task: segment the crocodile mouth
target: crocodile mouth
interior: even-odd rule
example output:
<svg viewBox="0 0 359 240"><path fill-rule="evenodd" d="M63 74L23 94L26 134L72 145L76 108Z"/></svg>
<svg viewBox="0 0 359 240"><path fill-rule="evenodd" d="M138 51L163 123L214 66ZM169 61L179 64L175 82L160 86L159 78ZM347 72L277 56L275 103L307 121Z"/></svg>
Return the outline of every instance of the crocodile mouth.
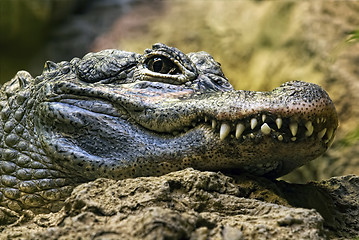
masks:
<svg viewBox="0 0 359 240"><path fill-rule="evenodd" d="M319 117L312 120L297 119L295 121L293 117L280 117L267 112L261 112L236 121L219 121L213 118L206 116L200 117L190 125L176 131L170 132L174 136L179 136L199 127L204 126L213 130L215 134L217 134L220 140L233 139L240 141L249 140L258 141L265 137L268 137L277 141L287 143L289 142L304 141L311 139L316 139L322 141L330 146L334 139L336 128L331 125L325 117Z"/></svg>
<svg viewBox="0 0 359 240"><path fill-rule="evenodd" d="M94 114L102 114L130 121L136 124L143 131L167 138L175 137L180 137L188 133L197 129L204 128L208 129L223 142L229 139L241 142L248 140L258 142L264 138L270 138L275 141L286 143L293 142L307 141L312 140L323 141L329 147L332 143L334 139L336 130L336 125L332 123L324 117L316 117L310 120L303 119L296 117L285 117L268 112L260 112L249 115L236 120L219 120L209 115L202 114L199 116L194 116L190 124L184 124L169 131L160 131L149 127L137 120L131 118L131 112L122 107L104 99L96 99L84 96L70 95L62 95L56 102L88 111Z"/></svg>
<svg viewBox="0 0 359 240"><path fill-rule="evenodd" d="M136 123L142 130L160 136L167 138L174 137L180 137L192 131L203 127L211 130L214 135L218 136L220 140L225 141L229 139L241 142L248 140L258 142L264 138L270 138L275 141L286 143L313 140L322 141L329 147L332 143L335 137L335 129L326 118L320 117L310 120L298 119L294 120L294 117L280 117L267 112L262 112L234 121L220 121L209 116L203 116L199 117L188 126L183 126L174 131L166 132L159 132L153 129L147 128L137 121ZM81 101L77 98L61 99L61 103L71 105L91 112L97 114L102 114L114 117L121 117L128 116L128 114L121 114L124 110L118 111L119 108L114 106L110 103L103 101L84 99Z"/></svg>
<svg viewBox="0 0 359 240"><path fill-rule="evenodd" d="M150 159L154 162L163 161L170 164L175 169L191 166L200 169L242 169L262 174L269 173L273 176L280 176L322 154L333 142L337 126L337 118L333 104L324 92L312 85L300 91L288 89L284 97L276 96L284 93L282 89L265 92L231 91L198 95L186 90L161 94L155 91L145 94L136 89L96 86L92 87L72 85L68 82L64 85L58 87L53 98L38 104L39 124L45 146L55 159L72 159L80 165L86 164L86 169L111 167L111 174L119 174L116 169L127 161L134 164L142 159ZM62 161L65 169L77 167ZM306 94L311 96L313 91L317 94L309 99ZM260 166L264 161L268 166L264 168ZM94 170L89 170L89 179ZM206 160L197 162L201 158Z"/></svg>
<svg viewBox="0 0 359 240"><path fill-rule="evenodd" d="M109 88L95 87L91 91L86 87L81 87L68 83L57 86L57 90L61 89L58 96L50 100L62 104L68 104L90 112L83 115L94 113L102 114L122 119L131 125L136 125L139 131L145 132L165 139L182 137L188 133L205 128L207 134L211 132L212 137L221 141L231 140L240 142L247 141L253 141L258 143L261 139L268 138L282 143L313 141L319 141L329 147L334 139L337 123L336 117L332 118L334 109L324 93L318 92L324 96L323 100L314 100L310 103L304 95L303 102L299 105L287 101L286 105L277 105L269 100L257 107L245 108L241 104L249 100L243 94L255 99L263 95L270 99L274 91L266 93L253 93L237 91L214 95L207 95L208 99L215 99L208 103L201 98L191 97L193 93L182 90L175 94L171 92L165 95L154 92L155 97L143 95L142 90L125 88L121 90ZM300 92L302 94L319 90L315 85L306 84L307 89ZM225 99L239 97L239 102ZM287 95L299 94L291 89ZM178 96L190 97L189 99L179 100ZM218 103L217 97L221 98L223 102ZM304 83L291 83L295 85ZM231 105L226 105L229 100Z"/></svg>

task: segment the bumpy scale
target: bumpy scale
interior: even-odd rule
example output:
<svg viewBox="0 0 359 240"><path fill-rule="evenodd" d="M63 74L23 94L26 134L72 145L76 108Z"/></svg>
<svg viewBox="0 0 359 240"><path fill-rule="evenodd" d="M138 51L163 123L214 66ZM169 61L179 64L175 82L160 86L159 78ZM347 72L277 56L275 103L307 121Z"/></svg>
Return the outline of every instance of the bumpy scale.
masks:
<svg viewBox="0 0 359 240"><path fill-rule="evenodd" d="M24 71L19 72L13 79L2 87L0 102L0 150L1 154L0 171L0 205L15 211L30 209L35 212L58 211L75 185L101 177L120 179L132 177L159 175L189 167L204 170L224 170L246 171L259 175L277 177L287 173L324 153L333 140L338 123L336 112L332 102L325 91L316 85L297 81L286 83L270 92L253 92L233 89L223 74L219 64L208 54L203 52L185 54L177 49L161 44L156 44L142 55L118 50L106 50L96 53L89 53L81 59L75 58L69 62L47 62L41 75L34 78Z"/></svg>

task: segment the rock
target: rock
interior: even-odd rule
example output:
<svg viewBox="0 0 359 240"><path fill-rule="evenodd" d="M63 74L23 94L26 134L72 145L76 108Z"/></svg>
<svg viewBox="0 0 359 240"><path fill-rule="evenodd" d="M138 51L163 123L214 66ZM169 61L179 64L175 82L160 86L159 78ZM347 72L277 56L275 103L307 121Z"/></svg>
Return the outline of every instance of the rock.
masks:
<svg viewBox="0 0 359 240"><path fill-rule="evenodd" d="M78 186L66 201L63 209L57 213L37 215L27 222L17 223L3 228L2 234L3 238L42 239L322 239L340 237L353 237L359 234L358 221L359 177L353 175L335 178L320 182L314 182L304 185L266 179L249 175L227 176L219 172L201 172L190 168L158 177L148 177L120 180L100 179Z"/></svg>
<svg viewBox="0 0 359 240"><path fill-rule="evenodd" d="M348 176L335 177L328 180L317 182L313 182L308 185L313 187L318 194L315 196L322 196L319 198L312 197L318 206L316 208L326 220L326 226L338 235L350 238L359 235L359 177L354 175L346 175ZM324 209L320 211L319 207Z"/></svg>

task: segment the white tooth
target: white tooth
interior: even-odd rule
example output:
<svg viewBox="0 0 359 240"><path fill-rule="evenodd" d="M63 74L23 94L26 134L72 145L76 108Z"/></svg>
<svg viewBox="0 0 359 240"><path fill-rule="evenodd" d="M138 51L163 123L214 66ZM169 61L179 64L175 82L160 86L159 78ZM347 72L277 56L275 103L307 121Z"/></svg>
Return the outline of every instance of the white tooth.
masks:
<svg viewBox="0 0 359 240"><path fill-rule="evenodd" d="M296 122L291 122L289 126L291 132L293 136L296 136L298 129L298 123Z"/></svg>
<svg viewBox="0 0 359 240"><path fill-rule="evenodd" d="M317 123L319 124L320 123L320 119L318 117L317 119Z"/></svg>
<svg viewBox="0 0 359 240"><path fill-rule="evenodd" d="M329 140L328 144L328 148L331 146L335 138L334 136L333 138Z"/></svg>
<svg viewBox="0 0 359 240"><path fill-rule="evenodd" d="M251 129L254 129L256 126L258 122L256 118L252 118L250 123L251 127Z"/></svg>
<svg viewBox="0 0 359 240"><path fill-rule="evenodd" d="M214 129L215 128L217 123L216 124L216 120L212 120L212 128Z"/></svg>
<svg viewBox="0 0 359 240"><path fill-rule="evenodd" d="M242 123L238 123L236 126L236 130L235 135L237 139L240 137L245 129L245 127Z"/></svg>
<svg viewBox="0 0 359 240"><path fill-rule="evenodd" d="M332 139L331 138L333 135L334 129L333 128L329 128L327 132L327 134L326 134L328 139Z"/></svg>
<svg viewBox="0 0 359 240"><path fill-rule="evenodd" d="M225 139L228 135L230 131L230 126L226 123L222 123L220 129L220 138L221 140Z"/></svg>
<svg viewBox="0 0 359 240"><path fill-rule="evenodd" d="M322 139L324 136L327 130L327 128L325 128L319 132L318 133L318 138Z"/></svg>
<svg viewBox="0 0 359 240"><path fill-rule="evenodd" d="M267 125L269 124L265 123L261 126L261 132L265 135L266 135L270 134L271 130L271 128Z"/></svg>
<svg viewBox="0 0 359 240"><path fill-rule="evenodd" d="M305 134L307 137L311 136L313 132L314 129L311 121L307 121L305 124L305 126L307 130Z"/></svg>
<svg viewBox="0 0 359 240"><path fill-rule="evenodd" d="M205 117L205 122L209 121L208 120L208 117L206 115Z"/></svg>
<svg viewBox="0 0 359 240"><path fill-rule="evenodd" d="M277 118L275 121L278 128L279 130L281 127L283 122L281 118Z"/></svg>
<svg viewBox="0 0 359 240"><path fill-rule="evenodd" d="M250 138L253 138L251 139L255 138L255 137L254 133L250 133Z"/></svg>
<svg viewBox="0 0 359 240"><path fill-rule="evenodd" d="M296 137L292 137L291 140L292 141L296 141Z"/></svg>
<svg viewBox="0 0 359 240"><path fill-rule="evenodd" d="M262 122L265 122L266 118L266 115L264 113L262 116Z"/></svg>
<svg viewBox="0 0 359 240"><path fill-rule="evenodd" d="M283 140L283 136L282 135L278 135L278 137L277 137L279 141L282 141Z"/></svg>

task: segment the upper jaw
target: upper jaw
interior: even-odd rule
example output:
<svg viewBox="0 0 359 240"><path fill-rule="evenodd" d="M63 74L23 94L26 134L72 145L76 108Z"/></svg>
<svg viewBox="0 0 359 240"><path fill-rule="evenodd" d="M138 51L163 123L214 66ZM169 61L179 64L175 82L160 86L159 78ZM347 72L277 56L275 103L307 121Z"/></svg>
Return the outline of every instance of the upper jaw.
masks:
<svg viewBox="0 0 359 240"><path fill-rule="evenodd" d="M153 131L177 134L193 128L201 123L206 123L212 126L219 133L221 139L225 139L229 134L237 138L244 135L259 132L263 135L270 135L275 138L294 141L317 134L323 138L327 132L329 142L338 124L337 115L333 104L325 92L316 85L305 83L302 84L294 83L303 87L289 90L286 85L271 92L230 91L192 95L186 99L167 98L153 101L147 98L146 105L143 111L129 112L131 116L136 122L144 127ZM306 95L308 92L312 93L310 100Z"/></svg>
<svg viewBox="0 0 359 240"><path fill-rule="evenodd" d="M103 86L102 84L87 86L81 86L67 82L56 87L59 93L71 93L78 96L83 95L88 98L101 99L110 103L120 111L122 116L126 115L139 125L151 132L171 134L175 136L182 134L202 124L213 128L220 140L226 140L228 136L240 140L270 137L279 141L290 142L301 141L314 136L329 145L333 140L338 121L334 106L324 90L313 84L298 82L288 83L270 92L229 91L221 92L199 93L192 89L183 86L177 85L164 88L164 83L137 82L129 84L124 84L119 87Z"/></svg>

